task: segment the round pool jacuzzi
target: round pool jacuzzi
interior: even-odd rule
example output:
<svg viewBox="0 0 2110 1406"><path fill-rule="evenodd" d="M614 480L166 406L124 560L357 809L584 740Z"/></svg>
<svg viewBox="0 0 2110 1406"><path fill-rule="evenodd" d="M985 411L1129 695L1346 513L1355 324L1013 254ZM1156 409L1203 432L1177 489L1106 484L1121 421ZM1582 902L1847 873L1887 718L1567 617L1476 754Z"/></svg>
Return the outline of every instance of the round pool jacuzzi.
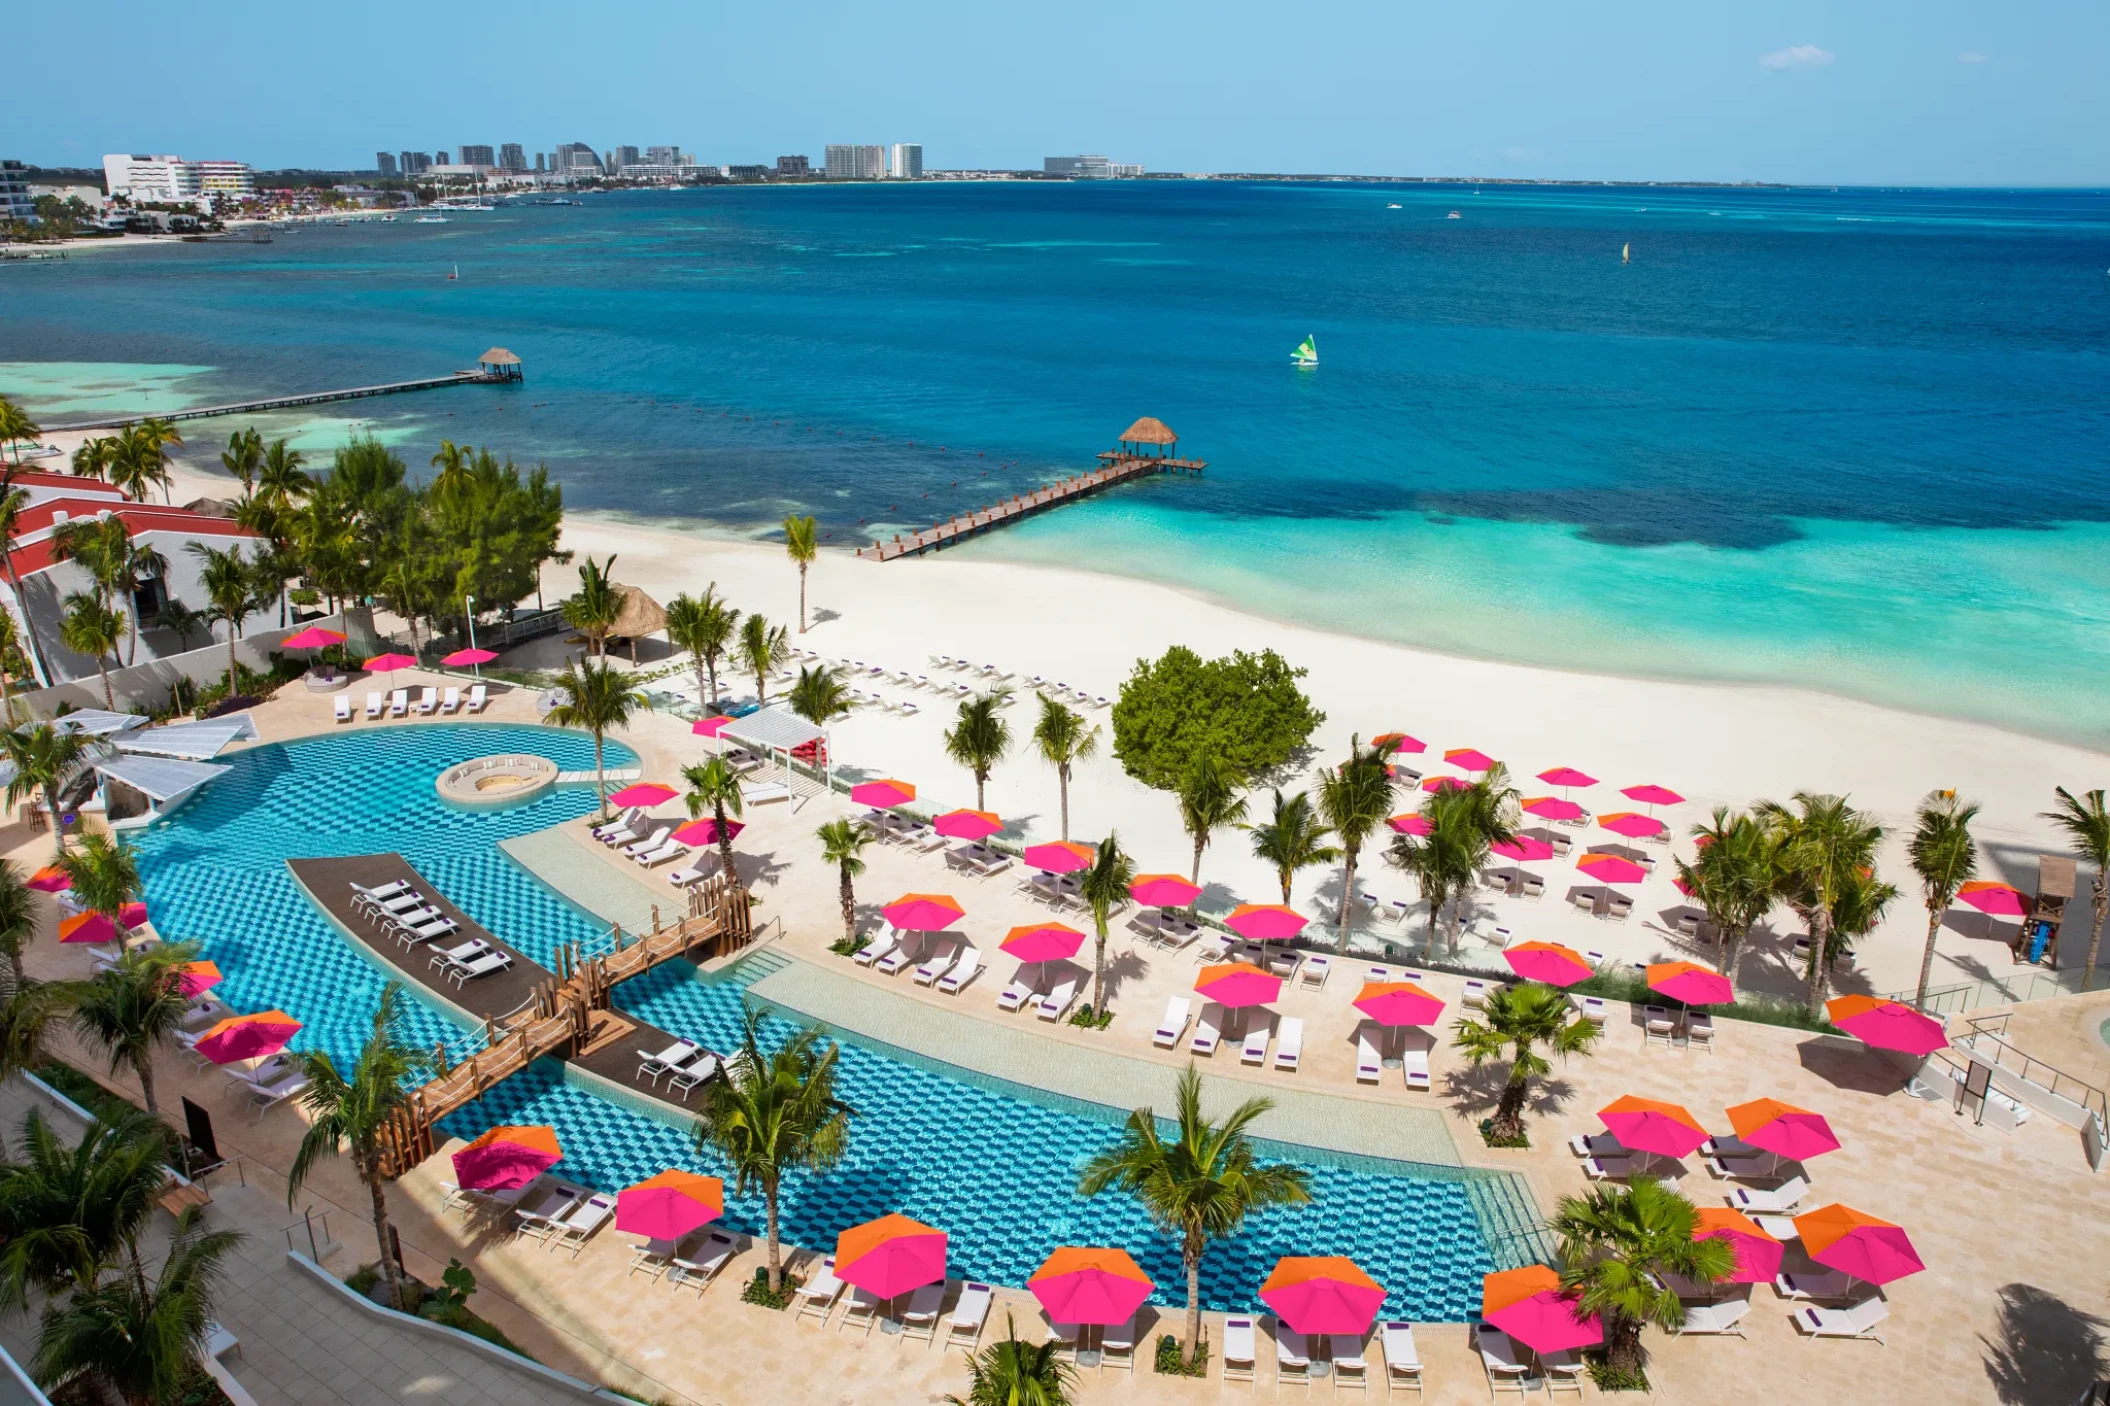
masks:
<svg viewBox="0 0 2110 1406"><path fill-rule="evenodd" d="M441 800L453 806L475 809L492 809L524 803L539 797L556 784L559 772L556 762L530 753L477 757L444 770L434 784Z"/></svg>

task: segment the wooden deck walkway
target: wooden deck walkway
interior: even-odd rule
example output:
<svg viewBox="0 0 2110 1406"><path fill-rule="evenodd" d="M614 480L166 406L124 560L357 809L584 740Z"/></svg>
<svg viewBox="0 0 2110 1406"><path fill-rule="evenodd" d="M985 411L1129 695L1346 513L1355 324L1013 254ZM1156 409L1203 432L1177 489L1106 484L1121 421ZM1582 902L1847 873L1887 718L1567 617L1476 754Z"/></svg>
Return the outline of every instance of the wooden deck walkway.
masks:
<svg viewBox="0 0 2110 1406"><path fill-rule="evenodd" d="M687 1106L637 1078L638 1049L661 1050L679 1038L610 1007L613 987L664 962L684 958L703 960L735 951L753 939L747 891L720 879L691 890L690 913L678 923L629 938L616 929L613 949L588 958L574 948L558 953L558 971L542 966L469 919L398 853L286 862L294 879L343 931L405 979L485 1029L482 1047L466 1060L442 1066L412 1097L383 1142L388 1175L396 1175L432 1155L436 1122L545 1055L558 1058L677 1110ZM509 969L454 985L432 963L431 943L407 949L351 908L353 882L370 888L401 880L409 883L462 928L449 944L480 938L513 957Z"/></svg>
<svg viewBox="0 0 2110 1406"><path fill-rule="evenodd" d="M259 412L466 384L506 384L519 378L467 370L418 379L161 412L155 415L134 415L43 427L50 431L121 429L150 418L174 421Z"/></svg>
<svg viewBox="0 0 2110 1406"><path fill-rule="evenodd" d="M864 560L885 561L936 550L988 530L1021 520L1026 516L1082 498L1121 484L1166 471L1198 473L1206 467L1205 461L1139 456L1111 452L1099 455L1104 468L1046 485L1030 494L1014 495L1011 499L956 516L910 538L897 533L891 541L857 549L856 555Z"/></svg>

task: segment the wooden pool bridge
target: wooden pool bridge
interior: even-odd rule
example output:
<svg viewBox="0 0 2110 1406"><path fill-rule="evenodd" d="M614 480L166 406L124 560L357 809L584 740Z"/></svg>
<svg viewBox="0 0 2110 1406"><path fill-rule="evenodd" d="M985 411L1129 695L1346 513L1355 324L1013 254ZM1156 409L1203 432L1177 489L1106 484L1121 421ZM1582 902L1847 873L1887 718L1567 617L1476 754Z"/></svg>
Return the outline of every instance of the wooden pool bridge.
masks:
<svg viewBox="0 0 2110 1406"><path fill-rule="evenodd" d="M383 1174L397 1177L434 1153L437 1123L544 1056L559 1058L605 1080L678 1109L685 1106L636 1081L637 1048L662 1049L678 1038L612 1008L613 988L668 961L726 956L754 940L748 891L721 874L688 891L688 912L673 924L662 924L655 906L653 931L632 936L613 928L608 949L589 955L576 944L558 950L556 970L542 966L475 923L398 854L381 854L339 859L286 861L293 878L342 930L381 963L484 1028L473 1054L452 1062L443 1047L435 1052L435 1072L396 1114L382 1138ZM371 888L400 880L410 883L461 929L443 944L479 938L513 958L509 969L454 986L430 964L429 943L405 950L351 908L352 883Z"/></svg>
<svg viewBox="0 0 2110 1406"><path fill-rule="evenodd" d="M1176 457L1176 435L1159 420L1144 416L1126 431L1117 446L1096 456L1103 467L958 515L913 534L895 534L892 539L856 549L859 558L883 562L937 550L984 532L1125 483L1166 472L1200 474L1207 462Z"/></svg>

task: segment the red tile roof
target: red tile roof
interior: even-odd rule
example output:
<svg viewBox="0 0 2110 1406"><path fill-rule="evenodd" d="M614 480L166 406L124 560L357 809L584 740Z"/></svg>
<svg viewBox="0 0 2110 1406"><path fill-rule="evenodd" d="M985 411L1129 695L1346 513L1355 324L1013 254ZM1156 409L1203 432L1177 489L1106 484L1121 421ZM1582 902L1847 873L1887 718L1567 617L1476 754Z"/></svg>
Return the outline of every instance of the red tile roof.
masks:
<svg viewBox="0 0 2110 1406"><path fill-rule="evenodd" d="M25 534L50 526L56 511L64 509L78 519L88 518L107 508L123 521L134 538L150 532L173 532L196 538L254 538L258 535L243 528L230 519L213 517L180 508L128 503L111 509L109 500L81 499L57 499L24 512L20 531ZM50 568L56 561L50 536L16 549L11 555L11 566L19 578Z"/></svg>

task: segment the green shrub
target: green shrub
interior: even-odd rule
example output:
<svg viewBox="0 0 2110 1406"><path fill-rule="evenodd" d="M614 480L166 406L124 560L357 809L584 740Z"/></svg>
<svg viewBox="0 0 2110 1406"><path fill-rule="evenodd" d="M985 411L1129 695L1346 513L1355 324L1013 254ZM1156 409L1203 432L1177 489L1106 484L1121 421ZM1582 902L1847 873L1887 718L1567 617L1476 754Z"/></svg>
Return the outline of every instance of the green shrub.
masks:
<svg viewBox="0 0 2110 1406"><path fill-rule="evenodd" d="M784 1274L781 1289L773 1294L768 1287L768 1272L766 1267L757 1267L751 1280L745 1285L741 1296L743 1302L782 1311L791 1304L802 1282L800 1278L788 1273Z"/></svg>
<svg viewBox="0 0 2110 1406"><path fill-rule="evenodd" d="M1209 1356L1209 1348L1206 1336L1198 1340L1193 1362L1183 1360L1178 1336L1169 1333L1159 1337L1155 1357L1155 1371L1160 1374L1197 1378L1206 1377Z"/></svg>
<svg viewBox="0 0 2110 1406"><path fill-rule="evenodd" d="M1480 1121L1478 1128L1486 1146L1492 1148L1529 1148L1531 1145L1528 1132L1521 1129L1513 1138L1497 1138L1493 1132L1493 1121L1492 1117Z"/></svg>
<svg viewBox="0 0 2110 1406"><path fill-rule="evenodd" d="M1110 1008L1096 1011L1088 1002L1077 1009L1069 1018L1068 1024L1093 1029L1106 1029L1113 1019L1113 1013Z"/></svg>
<svg viewBox="0 0 2110 1406"><path fill-rule="evenodd" d="M1650 1389L1645 1370L1637 1369L1629 1373L1612 1369L1602 1352L1585 1352L1584 1359L1593 1383L1602 1391L1638 1391L1646 1393Z"/></svg>
<svg viewBox="0 0 2110 1406"><path fill-rule="evenodd" d="M1812 1018L1801 1003L1745 993L1733 1004L1702 1008L1716 1019L1729 1019L1833 1034L1834 1028L1822 1013ZM1649 990L1644 976L1624 971L1602 971L1568 989L1572 992L1636 1005L1655 1004L1679 1010L1684 1004Z"/></svg>

